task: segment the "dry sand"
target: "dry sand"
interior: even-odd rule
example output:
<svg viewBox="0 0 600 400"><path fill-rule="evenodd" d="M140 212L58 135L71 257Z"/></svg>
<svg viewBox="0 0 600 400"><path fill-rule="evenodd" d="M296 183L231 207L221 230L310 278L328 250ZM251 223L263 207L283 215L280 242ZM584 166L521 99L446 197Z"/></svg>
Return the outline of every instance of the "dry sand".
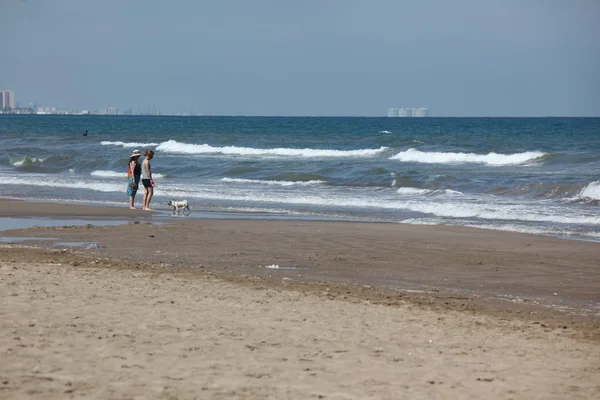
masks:
<svg viewBox="0 0 600 400"><path fill-rule="evenodd" d="M170 225L130 225L94 227L35 228L1 233L5 236L40 236L99 243L100 248L63 250L50 241L37 246L0 243L0 398L100 398L387 399L600 399L599 244L524 235L457 228L298 221L208 220L176 220ZM37 205L32 214L52 215L54 205ZM275 270L263 268L272 264L301 267L306 269Z"/></svg>

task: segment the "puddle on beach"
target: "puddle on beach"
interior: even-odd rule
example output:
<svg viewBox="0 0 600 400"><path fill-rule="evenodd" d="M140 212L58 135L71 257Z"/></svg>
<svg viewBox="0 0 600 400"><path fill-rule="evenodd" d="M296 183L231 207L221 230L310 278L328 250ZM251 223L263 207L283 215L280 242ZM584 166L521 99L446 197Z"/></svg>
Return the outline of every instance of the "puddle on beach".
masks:
<svg viewBox="0 0 600 400"><path fill-rule="evenodd" d="M54 242L53 244L56 246L71 247L82 247L88 249L102 248L100 244L93 242L62 241L56 241L60 238L46 237L28 237L6 236L0 236L0 243L22 243L28 241L39 241Z"/></svg>
<svg viewBox="0 0 600 400"><path fill-rule="evenodd" d="M6 230L31 228L36 226L41 227L77 226L84 226L88 225L101 226L132 224L141 224L164 225L168 224L167 220L159 222L145 219L141 220L105 220L65 219L39 218L25 218L3 217L0 220L0 231Z"/></svg>
<svg viewBox="0 0 600 400"><path fill-rule="evenodd" d="M4 236L0 236L0 243L15 243L29 241L51 241L58 240L57 238L39 237L20 237Z"/></svg>
<svg viewBox="0 0 600 400"><path fill-rule="evenodd" d="M113 225L118 225L127 224L129 221L107 220L94 220L72 219L57 219L35 218L25 218L3 217L0 220L0 230L21 229L31 228L35 226L44 227L67 226L71 226L75 225L79 226L92 225L100 226Z"/></svg>

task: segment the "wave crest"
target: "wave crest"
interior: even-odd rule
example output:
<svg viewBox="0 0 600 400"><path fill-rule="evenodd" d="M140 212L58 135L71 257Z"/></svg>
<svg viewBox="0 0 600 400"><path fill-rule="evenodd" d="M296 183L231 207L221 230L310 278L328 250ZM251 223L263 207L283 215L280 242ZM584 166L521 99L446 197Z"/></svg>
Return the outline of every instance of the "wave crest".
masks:
<svg viewBox="0 0 600 400"><path fill-rule="evenodd" d="M165 153L188 154L192 155L211 154L233 155L244 156L259 156L263 155L272 156L305 157L370 157L378 155L387 150L387 147L381 147L377 149L342 150L324 149L315 149L307 148L303 149L285 148L278 148L268 149L230 146L220 147L216 147L206 144L191 144L178 142L174 140L170 140L160 144L155 150L165 152Z"/></svg>
<svg viewBox="0 0 600 400"><path fill-rule="evenodd" d="M235 183L266 184L267 185L292 186L309 186L321 184L327 183L321 180L301 181L286 181L264 180L260 180L237 178L225 178L220 179L224 182Z"/></svg>
<svg viewBox="0 0 600 400"><path fill-rule="evenodd" d="M449 195L462 196L463 194L462 192L449 189L441 190L437 190L423 189L411 187L402 187L395 191L399 194L410 195L417 195L440 194L445 194Z"/></svg>
<svg viewBox="0 0 600 400"><path fill-rule="evenodd" d="M159 143L149 143L133 142L111 141L102 141L101 144L107 146L107 145L120 146L124 148L141 147L159 146Z"/></svg>
<svg viewBox="0 0 600 400"><path fill-rule="evenodd" d="M600 181L596 181L590 183L580 191L578 197L586 199L600 200Z"/></svg>
<svg viewBox="0 0 600 400"><path fill-rule="evenodd" d="M472 153L436 152L425 152L412 148L390 157L393 160L398 160L402 162L411 162L439 164L478 163L493 166L516 165L528 163L545 156L547 153L536 151L531 151L527 152L510 154L506 155L493 152L483 155Z"/></svg>
<svg viewBox="0 0 600 400"><path fill-rule="evenodd" d="M29 165L39 164L43 163L46 159L47 158L38 158L27 156L26 156L21 159L17 161L9 160L9 162L12 166L16 167L31 166Z"/></svg>
<svg viewBox="0 0 600 400"><path fill-rule="evenodd" d="M90 173L91 176L104 177L113 177L126 178L127 174L127 172L121 172L106 170L97 170ZM154 173L152 174L153 178L157 178L164 177L164 175L158 173Z"/></svg>

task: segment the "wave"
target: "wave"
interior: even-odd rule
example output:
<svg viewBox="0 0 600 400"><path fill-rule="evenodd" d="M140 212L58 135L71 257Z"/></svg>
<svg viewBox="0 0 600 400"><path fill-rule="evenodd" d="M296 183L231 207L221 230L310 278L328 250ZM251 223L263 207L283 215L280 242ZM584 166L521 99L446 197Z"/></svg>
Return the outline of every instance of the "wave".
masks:
<svg viewBox="0 0 600 400"><path fill-rule="evenodd" d="M389 148L383 146L378 149L343 150L323 149L315 149L307 148L303 149L285 148L278 148L268 149L230 146L220 147L216 147L205 144L191 144L178 142L174 140L170 140L159 144L156 150L167 153L196 155L209 154L235 155L242 156L259 156L263 155L274 156L301 157L309 158L312 157L372 157L382 153Z"/></svg>
<svg viewBox="0 0 600 400"><path fill-rule="evenodd" d="M450 195L457 195L459 196L464 194L459 191L455 191L450 189L440 190L436 190L424 189L409 187L400 187L396 192L400 194L411 195L419 195L438 194L442 193Z"/></svg>
<svg viewBox="0 0 600 400"><path fill-rule="evenodd" d="M46 159L47 158L38 158L26 156L25 156L19 160L15 160L9 159L9 163L13 166L19 168L19 167L30 166L35 164L39 164L43 163Z"/></svg>
<svg viewBox="0 0 600 400"><path fill-rule="evenodd" d="M600 200L600 181L596 181L590 183L585 187L582 189L578 195L579 198L585 199Z"/></svg>
<svg viewBox="0 0 600 400"><path fill-rule="evenodd" d="M418 195L425 194L433 193L434 191L426 189L422 189L409 187L402 187L396 190L396 192L400 194Z"/></svg>
<svg viewBox="0 0 600 400"><path fill-rule="evenodd" d="M30 177L24 179L17 177L3 177L2 184L15 185L21 185L45 187L76 189L85 189L103 192L124 192L126 189L126 184L103 183L90 181L66 181L65 179L55 178L49 178L45 176L40 179L34 179Z"/></svg>
<svg viewBox="0 0 600 400"><path fill-rule="evenodd" d="M101 141L101 145L107 145L120 146L124 148L143 147L150 147L157 146L160 144L158 143L149 143L133 142L111 141Z"/></svg>
<svg viewBox="0 0 600 400"><path fill-rule="evenodd" d="M393 160L398 160L402 162L412 162L438 164L478 163L493 166L516 165L520 165L528 163L547 155L547 153L536 151L510 154L506 155L493 152L483 155L471 153L435 152L425 152L412 148L390 157Z"/></svg>
<svg viewBox="0 0 600 400"><path fill-rule="evenodd" d="M512 197L516 196L521 197L527 197L539 199L555 199L559 201L578 202L596 202L600 200L600 181L586 183L578 182L574 183L552 182L534 182L522 185L510 186L502 186L494 188L489 192L495 195Z"/></svg>
<svg viewBox="0 0 600 400"><path fill-rule="evenodd" d="M283 181L263 180L259 180L236 178L225 178L220 179L224 182L235 183L266 184L267 185L292 186L310 186L314 185L323 184L327 182L319 180L303 181Z"/></svg>
<svg viewBox="0 0 600 400"><path fill-rule="evenodd" d="M127 174L127 172L121 172L106 170L97 170L90 173L91 176L104 177L113 177L126 178ZM161 178L165 176L159 173L153 173L153 178Z"/></svg>
<svg viewBox="0 0 600 400"><path fill-rule="evenodd" d="M228 192L224 192L220 189L200 188L196 190L164 187L171 196L190 199L236 201L256 203L275 203L293 205L359 208L410 211L426 214L443 218L460 219L470 219L474 218L486 220L507 221L545 222L565 224L600 225L600 216L583 214L575 215L565 207L533 206L529 203L524 203L520 205L484 203L476 203L459 200L460 197L453 201L424 201L420 199L402 200L376 199L369 197L347 197L347 192L342 195L330 193L326 196L296 194L294 197L289 194L255 190Z"/></svg>
<svg viewBox="0 0 600 400"><path fill-rule="evenodd" d="M582 232L565 229L539 228L513 224L500 225L480 224L467 224L464 226L482 229L497 230L502 231L515 232L538 235L547 235L563 237L577 237L600 238L600 233L596 232Z"/></svg>
<svg viewBox="0 0 600 400"><path fill-rule="evenodd" d="M357 209L408 211L446 219L456 222L475 219L492 221L496 224L516 223L518 221L600 226L600 216L592 209L576 209L553 205L547 202L524 202L519 204L496 202L468 201L461 196L452 198L444 197L442 202L434 197L417 196L408 199L384 197L380 198L372 198L372 192L358 191L327 191L299 190L294 193L256 188L245 190L227 190L222 184L214 186L202 184L195 185L166 184L160 188L174 198L185 198L189 201L198 200L241 202L246 205L269 204L342 208L348 208L350 212ZM63 176L55 177L41 176L1 176L0 185L13 185L90 190L104 192L124 193L126 188L125 182L121 183L76 179L67 179Z"/></svg>

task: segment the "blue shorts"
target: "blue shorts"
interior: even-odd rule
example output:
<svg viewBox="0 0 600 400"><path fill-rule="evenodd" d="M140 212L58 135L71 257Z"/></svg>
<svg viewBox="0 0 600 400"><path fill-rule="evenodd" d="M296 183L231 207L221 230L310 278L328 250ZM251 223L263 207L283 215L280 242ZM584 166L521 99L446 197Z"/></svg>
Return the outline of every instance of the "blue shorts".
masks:
<svg viewBox="0 0 600 400"><path fill-rule="evenodd" d="M130 185L134 182L139 186L140 179L141 175L137 175L133 176L133 175L129 177L128 181L127 192L129 196L135 196L137 192L137 189L133 189Z"/></svg>

